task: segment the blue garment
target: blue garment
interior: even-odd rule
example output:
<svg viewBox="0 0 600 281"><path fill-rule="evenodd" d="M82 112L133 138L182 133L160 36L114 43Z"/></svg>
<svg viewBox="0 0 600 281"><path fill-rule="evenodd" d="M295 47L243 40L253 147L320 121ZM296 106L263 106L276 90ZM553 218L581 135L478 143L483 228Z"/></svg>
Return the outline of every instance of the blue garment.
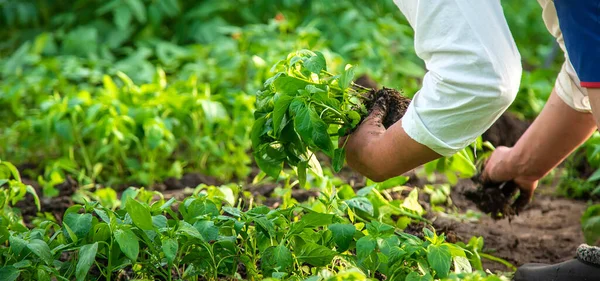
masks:
<svg viewBox="0 0 600 281"><path fill-rule="evenodd" d="M596 88L600 88L600 0L555 0L554 3L556 8L560 26L565 42L566 48L573 66L581 82L581 87Z"/></svg>

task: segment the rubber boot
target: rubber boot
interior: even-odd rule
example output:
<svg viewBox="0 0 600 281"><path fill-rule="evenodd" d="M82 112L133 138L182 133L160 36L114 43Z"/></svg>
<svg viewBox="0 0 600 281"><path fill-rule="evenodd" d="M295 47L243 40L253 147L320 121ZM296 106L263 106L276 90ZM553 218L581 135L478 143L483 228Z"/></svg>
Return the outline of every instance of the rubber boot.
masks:
<svg viewBox="0 0 600 281"><path fill-rule="evenodd" d="M514 281L600 281L600 248L586 245L582 245L578 248L576 258L562 263L552 265L540 264L526 264L520 267L515 274Z"/></svg>

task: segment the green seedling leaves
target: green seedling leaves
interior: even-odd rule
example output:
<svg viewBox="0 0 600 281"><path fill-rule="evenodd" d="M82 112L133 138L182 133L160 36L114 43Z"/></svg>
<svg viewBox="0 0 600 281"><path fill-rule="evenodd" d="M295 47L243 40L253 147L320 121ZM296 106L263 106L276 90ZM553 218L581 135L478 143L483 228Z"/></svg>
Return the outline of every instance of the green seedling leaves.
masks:
<svg viewBox="0 0 600 281"><path fill-rule="evenodd" d="M356 229L354 225L350 224L333 224L328 226L329 230L333 233L333 239L337 247L338 252L342 252L346 251L349 247L353 239L355 232L356 234Z"/></svg>
<svg viewBox="0 0 600 281"><path fill-rule="evenodd" d="M282 244L276 246L272 246L266 249L263 253L261 259L261 267L264 272L266 276L270 276L274 272L288 272L292 268L293 264L293 257L291 251Z"/></svg>
<svg viewBox="0 0 600 281"><path fill-rule="evenodd" d="M311 57L304 62L304 66L305 68L313 73L318 74L323 70L326 70L326 62L325 58L322 53L318 52L315 52L316 55Z"/></svg>
<svg viewBox="0 0 600 281"><path fill-rule="evenodd" d="M354 69L348 66L342 75L337 76L327 72L325 57L321 53L302 50L288 55L287 59L277 63L273 69L280 71L265 82L265 90L258 92L255 116L256 121L251 131L251 137L253 145L253 154L260 169L273 178L278 179L284 163L293 166L305 165L303 162L310 158L313 153L322 152L333 159L333 167L336 172L340 171L344 163L345 151L341 148L335 149L334 144L336 132L345 134L358 125L362 117L358 110L368 90L351 86L354 75ZM269 153L269 148L282 147L280 153ZM298 174L301 184L305 183L302 167ZM289 129L289 124L293 124L293 131Z"/></svg>
<svg viewBox="0 0 600 281"><path fill-rule="evenodd" d="M274 104L273 117L273 123L274 133L276 136L280 133L283 128L282 126L282 122L294 97L294 96L286 94L278 94Z"/></svg>
<svg viewBox="0 0 600 281"><path fill-rule="evenodd" d="M92 216L93 215L89 214L68 213L63 217L64 227L64 231L69 234L66 234L74 240L85 237L88 233L92 227ZM69 229L72 234L77 237L71 237Z"/></svg>
<svg viewBox="0 0 600 281"><path fill-rule="evenodd" d="M356 242L356 251L358 260L361 261L365 259L370 255L371 255L376 248L377 247L377 243L375 239L373 237L369 236L365 236L361 238Z"/></svg>
<svg viewBox="0 0 600 281"><path fill-rule="evenodd" d="M333 168L335 172L340 172L343 167L345 159L345 152L346 152L344 148L339 148L334 150L333 164Z"/></svg>
<svg viewBox="0 0 600 281"><path fill-rule="evenodd" d="M51 251L47 243L41 240L37 239L33 239L27 243L27 248L38 257L47 264L50 265L54 260L53 255L52 257Z"/></svg>
<svg viewBox="0 0 600 281"><path fill-rule="evenodd" d="M146 230L150 230L154 229L153 223L152 221L152 217L148 208L148 207L139 202L134 199L128 199L126 209L131 217L131 218L135 225L141 229Z"/></svg>
<svg viewBox="0 0 600 281"><path fill-rule="evenodd" d="M297 253L296 257L299 262L304 262L313 266L327 266L338 253L328 248L318 244L311 242L307 242L300 248L299 253Z"/></svg>
<svg viewBox="0 0 600 281"><path fill-rule="evenodd" d="M114 231L114 236L117 243L119 247L126 257L133 261L136 261L138 256L139 250L139 241L136 235L128 228L122 227L124 228L119 228Z"/></svg>
<svg viewBox="0 0 600 281"><path fill-rule="evenodd" d="M427 249L427 260L434 271L435 269L436 277L444 278L448 276L452 262L452 258L449 247L445 245L429 245Z"/></svg>
<svg viewBox="0 0 600 281"><path fill-rule="evenodd" d="M89 272L88 272L95 260L96 255L98 248L98 242L82 246L79 250L79 260L76 267L76 277L77 281L83 281Z"/></svg>
<svg viewBox="0 0 600 281"><path fill-rule="evenodd" d="M219 232L219 231L218 227L216 227L213 221L199 221L194 224L194 226L198 231L202 237L205 242L209 242L217 240Z"/></svg>
<svg viewBox="0 0 600 281"><path fill-rule="evenodd" d="M20 271L16 268L13 266L9 266L11 265L7 266L0 267L0 280L11 281L16 281L20 274Z"/></svg>
<svg viewBox="0 0 600 281"><path fill-rule="evenodd" d="M168 238L163 240L162 241L162 250L165 255L165 257L169 263L173 263L177 254L179 245L178 244L177 240L176 240L172 238Z"/></svg>

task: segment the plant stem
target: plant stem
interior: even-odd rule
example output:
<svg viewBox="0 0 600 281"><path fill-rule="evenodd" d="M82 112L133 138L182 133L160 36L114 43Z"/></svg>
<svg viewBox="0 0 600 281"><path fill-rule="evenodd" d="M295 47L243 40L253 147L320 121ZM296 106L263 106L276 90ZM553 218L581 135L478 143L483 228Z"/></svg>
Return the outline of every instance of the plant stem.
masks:
<svg viewBox="0 0 600 281"><path fill-rule="evenodd" d="M487 259L491 261L497 262L504 265L508 268L512 270L512 271L516 271L517 269L516 267L507 261L503 259L487 254L483 253L479 253L480 257L483 258Z"/></svg>

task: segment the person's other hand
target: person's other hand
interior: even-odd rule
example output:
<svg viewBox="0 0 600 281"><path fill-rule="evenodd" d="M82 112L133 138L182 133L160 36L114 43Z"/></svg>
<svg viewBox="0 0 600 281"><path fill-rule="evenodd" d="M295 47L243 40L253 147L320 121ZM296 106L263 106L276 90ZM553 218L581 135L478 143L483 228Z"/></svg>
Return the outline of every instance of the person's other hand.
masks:
<svg viewBox="0 0 600 281"><path fill-rule="evenodd" d="M482 175L482 181L499 182L514 181L520 189L520 194L514 205L518 210L522 210L525 206L531 202L535 190L538 184L538 180L526 177L519 174L520 169L518 167L518 162L511 160L511 148L505 147L497 147L486 163Z"/></svg>

